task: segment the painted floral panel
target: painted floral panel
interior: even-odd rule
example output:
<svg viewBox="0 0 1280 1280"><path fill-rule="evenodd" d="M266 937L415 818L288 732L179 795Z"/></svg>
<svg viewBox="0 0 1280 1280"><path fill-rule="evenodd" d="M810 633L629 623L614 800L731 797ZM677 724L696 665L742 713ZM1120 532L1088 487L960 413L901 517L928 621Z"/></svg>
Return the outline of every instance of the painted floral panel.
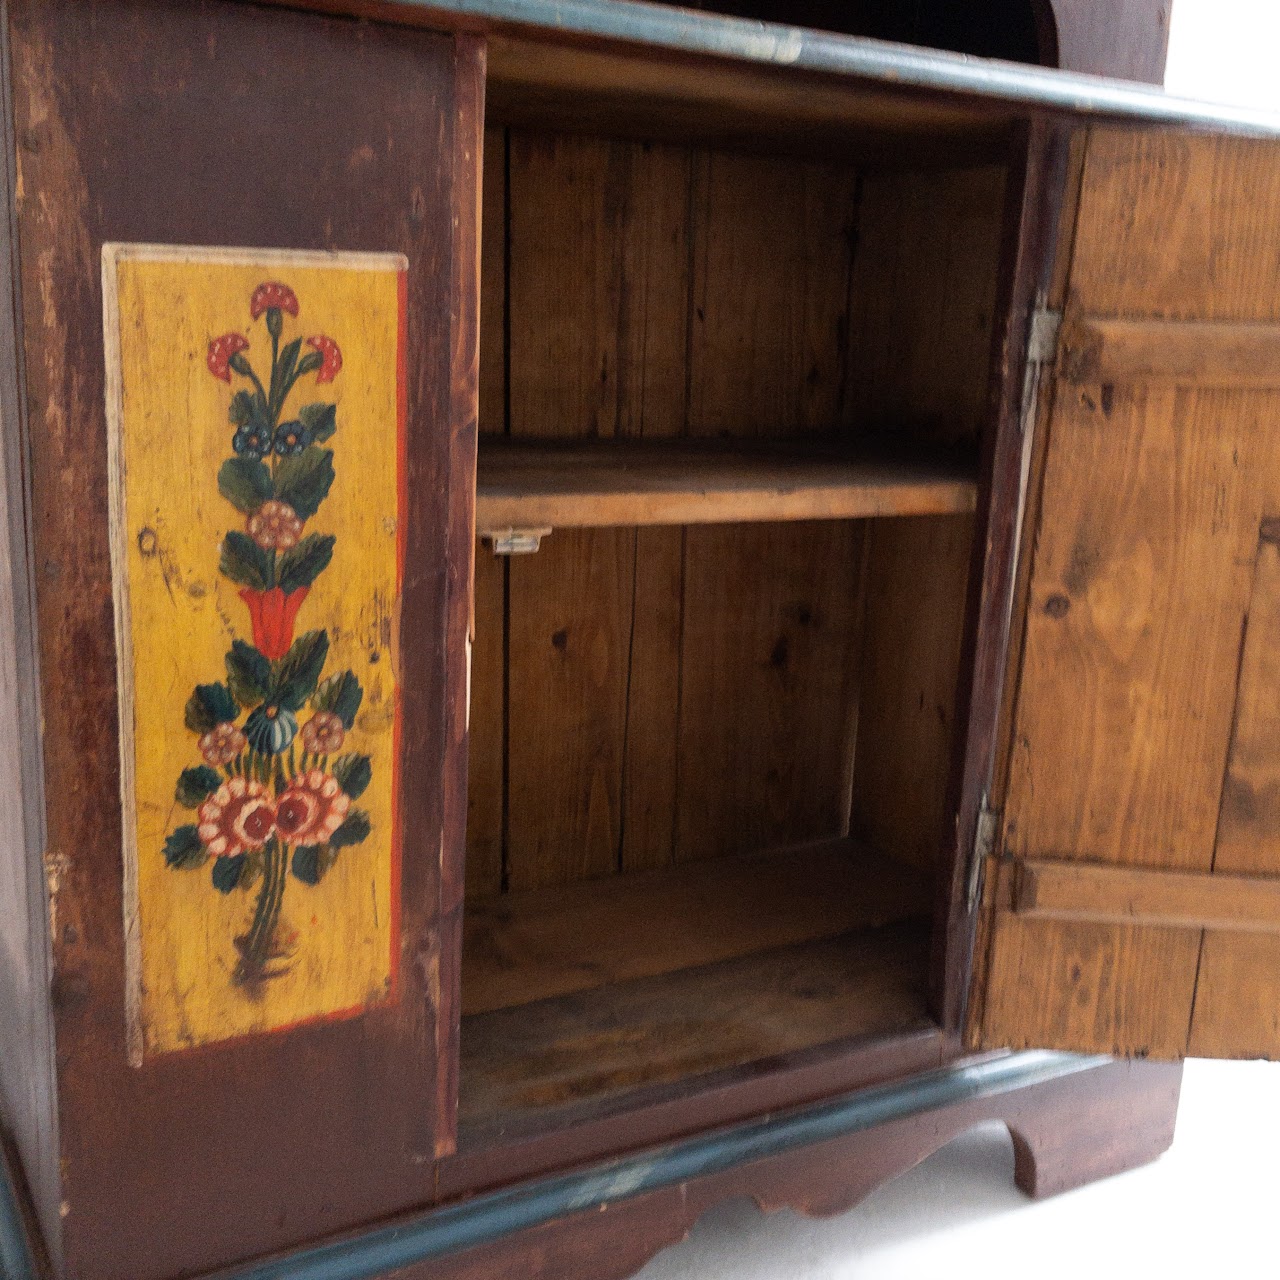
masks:
<svg viewBox="0 0 1280 1280"><path fill-rule="evenodd" d="M394 995L399 917L397 615L401 570L405 262L398 256L107 245L103 257L112 495L112 545L119 672L129 1042L132 1059L361 1011Z"/></svg>

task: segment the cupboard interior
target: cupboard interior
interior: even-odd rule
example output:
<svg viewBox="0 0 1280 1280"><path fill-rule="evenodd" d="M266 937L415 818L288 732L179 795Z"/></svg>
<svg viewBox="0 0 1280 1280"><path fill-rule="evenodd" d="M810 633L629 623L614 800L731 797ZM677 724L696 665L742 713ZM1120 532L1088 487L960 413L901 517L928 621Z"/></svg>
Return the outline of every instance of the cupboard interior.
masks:
<svg viewBox="0 0 1280 1280"><path fill-rule="evenodd" d="M549 527L536 554L495 556L484 541L476 547L461 1044L460 1141L552 1123L568 1107L625 1105L688 1081L930 1027L930 933L943 879L961 648L1004 219L1005 166L964 152L940 167L933 146L900 149L892 166L547 130L489 115L484 163L478 529Z"/></svg>

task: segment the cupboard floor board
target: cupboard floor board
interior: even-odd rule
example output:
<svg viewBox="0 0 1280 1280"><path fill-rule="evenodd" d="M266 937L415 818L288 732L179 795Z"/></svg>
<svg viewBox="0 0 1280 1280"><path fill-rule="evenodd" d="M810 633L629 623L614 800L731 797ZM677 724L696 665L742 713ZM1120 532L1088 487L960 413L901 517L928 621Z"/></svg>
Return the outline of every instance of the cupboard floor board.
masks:
<svg viewBox="0 0 1280 1280"><path fill-rule="evenodd" d="M926 995L930 928L926 920L913 920L762 952L740 958L464 1018L462 1026L460 1118L464 1146L522 1129L556 1109L607 1102L618 1096L745 1066L778 1061L788 1055L869 1036L893 1036L927 1029Z"/></svg>
<svg viewBox="0 0 1280 1280"><path fill-rule="evenodd" d="M928 880L918 869L874 853L854 840L838 839L776 852L685 863L669 870L614 876L564 886L513 893L467 905L462 972L462 1014L481 1014L620 982L666 974L927 913L930 896Z"/></svg>
<svg viewBox="0 0 1280 1280"><path fill-rule="evenodd" d="M903 515L956 514L974 510L977 483L967 467L951 459L856 457L809 444L752 445L745 442L582 443L511 441L483 436L479 447L476 518L480 536L514 528L590 527L863 518Z"/></svg>

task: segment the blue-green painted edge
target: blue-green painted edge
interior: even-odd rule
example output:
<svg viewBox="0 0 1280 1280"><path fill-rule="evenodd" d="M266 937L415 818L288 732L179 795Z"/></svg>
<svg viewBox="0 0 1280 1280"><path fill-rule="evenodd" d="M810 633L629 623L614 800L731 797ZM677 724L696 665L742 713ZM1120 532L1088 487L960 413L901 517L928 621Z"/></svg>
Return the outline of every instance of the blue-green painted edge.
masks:
<svg viewBox="0 0 1280 1280"><path fill-rule="evenodd" d="M13 1171L10 1167L4 1150L0 1147L0 1277L4 1280L37 1280L38 1274L20 1209Z"/></svg>
<svg viewBox="0 0 1280 1280"><path fill-rule="evenodd" d="M629 0L395 0L403 9L427 14L456 15L493 24L532 28L876 81L887 84L971 95L1055 111L1124 120L1142 120L1266 136L1280 135L1280 114L1269 110L1205 102L1165 93L1162 89L1119 80L825 32Z"/></svg>
<svg viewBox="0 0 1280 1280"><path fill-rule="evenodd" d="M480 1245L561 1217L720 1172L745 1163L973 1099L1007 1093L1097 1068L1111 1059L1035 1051L936 1070L899 1083L865 1089L831 1101L742 1124L576 1172L524 1183L348 1238L300 1250L275 1259L221 1271L206 1280L366 1280L455 1251Z"/></svg>

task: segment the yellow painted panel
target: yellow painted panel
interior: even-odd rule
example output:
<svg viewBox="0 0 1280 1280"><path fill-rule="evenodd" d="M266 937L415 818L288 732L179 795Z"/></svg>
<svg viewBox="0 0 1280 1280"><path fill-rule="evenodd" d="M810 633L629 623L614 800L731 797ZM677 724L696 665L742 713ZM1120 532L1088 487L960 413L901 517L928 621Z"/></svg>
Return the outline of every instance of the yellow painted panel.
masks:
<svg viewBox="0 0 1280 1280"><path fill-rule="evenodd" d="M131 1059L355 1012L394 994L399 937L398 706L395 653L400 577L405 262L397 256L107 245L103 259L113 510L112 542L119 665L128 1001ZM283 377L294 350L296 382Z"/></svg>

